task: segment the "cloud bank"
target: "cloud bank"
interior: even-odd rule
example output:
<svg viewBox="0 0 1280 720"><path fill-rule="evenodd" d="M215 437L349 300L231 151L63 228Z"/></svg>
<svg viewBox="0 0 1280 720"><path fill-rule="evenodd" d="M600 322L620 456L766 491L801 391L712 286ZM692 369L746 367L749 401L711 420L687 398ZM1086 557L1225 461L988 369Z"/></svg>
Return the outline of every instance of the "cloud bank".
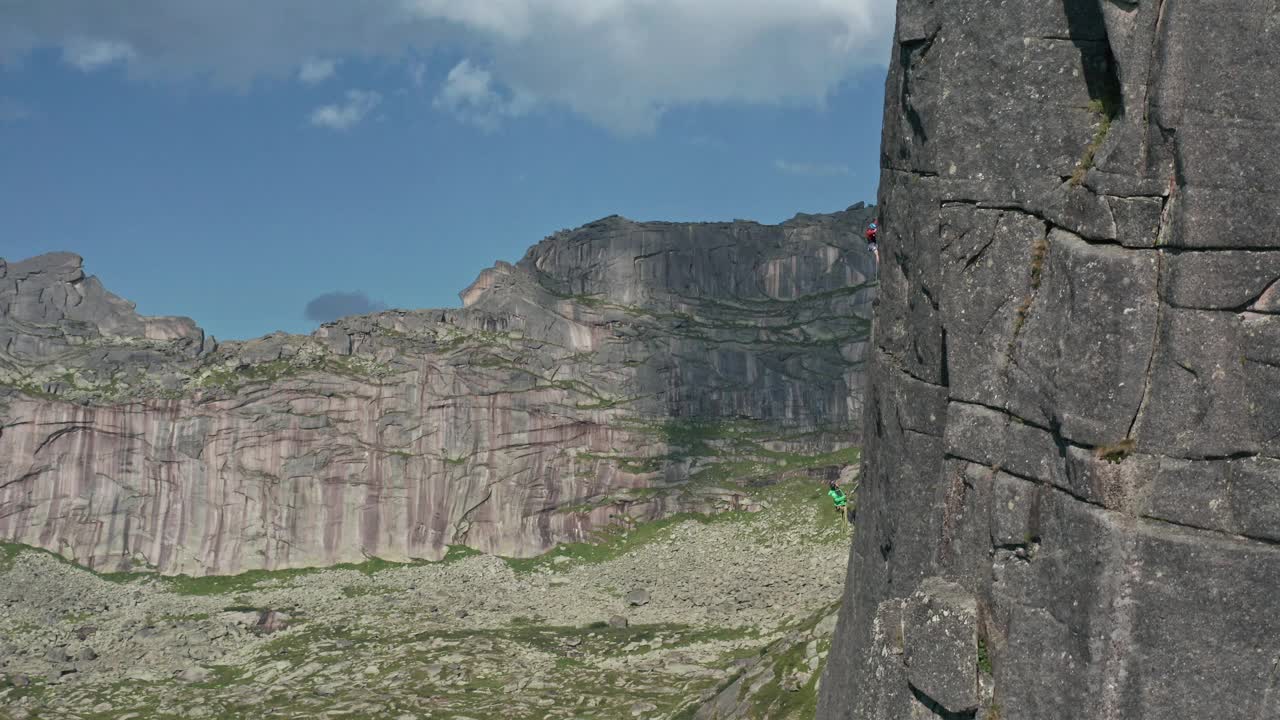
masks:
<svg viewBox="0 0 1280 720"><path fill-rule="evenodd" d="M87 72L124 65L132 75L207 79L217 84L242 87L261 77L321 76L304 70L310 58L378 59L411 67L423 53L445 50L470 59L454 67L443 87L430 89L439 107L483 126L539 106L566 108L622 134L650 132L669 108L700 103L819 103L855 72L886 63L894 10L893 0L365 0L357 4L344 0L132 0L126 4L89 0L9 0L0 32L0 62L14 60L39 47L60 48L67 64Z"/></svg>
<svg viewBox="0 0 1280 720"><path fill-rule="evenodd" d="M306 304L304 314L308 320L319 323L330 322L346 316L367 314L387 309L387 305L381 301L373 300L363 291L350 292L335 291L319 295Z"/></svg>

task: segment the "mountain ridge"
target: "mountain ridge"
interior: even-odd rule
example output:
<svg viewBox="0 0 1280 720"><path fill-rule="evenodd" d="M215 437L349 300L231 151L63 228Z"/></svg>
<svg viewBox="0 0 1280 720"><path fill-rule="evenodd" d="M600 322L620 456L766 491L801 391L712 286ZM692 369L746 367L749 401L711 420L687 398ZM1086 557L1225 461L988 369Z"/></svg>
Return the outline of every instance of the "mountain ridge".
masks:
<svg viewBox="0 0 1280 720"><path fill-rule="evenodd" d="M49 549L95 569L151 568L167 573L210 574L357 561L366 556L436 559L456 543L503 555L526 556L614 525L659 518L678 512L750 508L753 502L734 482L761 482L793 472L838 472L843 451L857 442L857 396L873 283L861 225L875 210L861 208L775 227L756 223L656 224L606 219L535 244L520 262L487 268L463 294L464 308L392 310L325 323L308 336L277 333L245 341L213 342L191 319L143 318L87 275L73 254L5 265L0 294L0 399L11 418L0 446L0 537Z"/></svg>

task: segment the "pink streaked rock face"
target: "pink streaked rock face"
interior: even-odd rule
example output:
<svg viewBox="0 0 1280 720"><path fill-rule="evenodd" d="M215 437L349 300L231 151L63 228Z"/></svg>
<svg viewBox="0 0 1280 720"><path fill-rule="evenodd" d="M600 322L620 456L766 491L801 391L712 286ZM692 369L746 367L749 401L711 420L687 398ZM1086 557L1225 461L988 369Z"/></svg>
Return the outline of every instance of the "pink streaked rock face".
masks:
<svg viewBox="0 0 1280 720"><path fill-rule="evenodd" d="M45 548L102 572L150 566L165 573L202 575L385 559L440 559L452 544L508 556L536 555L561 542L583 540L609 525L656 519L677 512L752 509L737 480L762 480L839 463L837 451L856 442L871 267L858 233L869 210L830 216L802 216L785 225L637 223L614 217L542 241L517 265L488 270L465 294L466 309L381 313L327 324L310 336L276 335L218 346L186 318L144 319L82 272L79 258L64 253L0 267L0 538Z"/></svg>
<svg viewBox="0 0 1280 720"><path fill-rule="evenodd" d="M393 560L442 557L446 544L463 544L502 555L523 555L606 524L620 507L604 505L585 513L549 513L568 500L579 505L625 488L647 486L652 478L623 472L604 460L576 458L640 445L644 439L598 423L567 424L551 415L512 407L498 397L482 402L444 402L425 411L412 428L396 425L422 393L418 378L402 378L395 388L328 382L322 379L289 380L253 393L253 399L147 401L105 408L22 398L11 404L0 452L6 458L29 458L17 475L6 467L0 535L53 550L98 570L117 570L139 561L176 573L206 574L360 561L370 555ZM673 503L657 498L625 507L627 513L647 520L673 508ZM551 405L563 400L564 391L534 392L525 399Z"/></svg>

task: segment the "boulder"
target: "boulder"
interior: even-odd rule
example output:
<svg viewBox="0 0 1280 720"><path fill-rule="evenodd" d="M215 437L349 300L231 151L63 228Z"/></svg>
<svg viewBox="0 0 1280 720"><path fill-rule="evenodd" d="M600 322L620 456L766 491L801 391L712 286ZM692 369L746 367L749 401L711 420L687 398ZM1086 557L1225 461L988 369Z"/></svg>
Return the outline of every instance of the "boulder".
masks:
<svg viewBox="0 0 1280 720"><path fill-rule="evenodd" d="M253 627L254 631L260 634L271 634L287 628L290 620L290 616L282 612L268 609L260 612L257 621Z"/></svg>
<svg viewBox="0 0 1280 720"><path fill-rule="evenodd" d="M213 670L199 666L190 666L176 673L175 678L182 682L189 683L202 683L210 681L214 676Z"/></svg>

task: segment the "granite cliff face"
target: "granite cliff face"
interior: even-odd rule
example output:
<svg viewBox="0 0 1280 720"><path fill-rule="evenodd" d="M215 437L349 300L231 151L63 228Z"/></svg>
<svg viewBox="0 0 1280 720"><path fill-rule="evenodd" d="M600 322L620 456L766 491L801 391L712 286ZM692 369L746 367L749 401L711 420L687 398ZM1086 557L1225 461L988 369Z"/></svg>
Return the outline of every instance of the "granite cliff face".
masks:
<svg viewBox="0 0 1280 720"><path fill-rule="evenodd" d="M637 223L615 216L545 239L517 265L498 263L462 293L464 309L380 313L327 324L309 337L280 335L218 345L187 319L145 318L82 272L80 257L58 253L0 267L0 538L52 550L99 571L149 566L164 573L211 574L356 561L369 557L437 559L457 543L507 556L529 556L611 525L655 518L679 511L751 508L740 484L801 472L835 472L852 457L861 413L860 386L872 291L867 282L873 264L859 233L874 211L857 206L837 215L799 216L782 225Z"/></svg>
<svg viewBox="0 0 1280 720"><path fill-rule="evenodd" d="M1038 3L899 1L894 55L888 80L883 152L880 291L869 370L864 481L844 603L822 689L819 718L1143 719L1197 717L1248 720L1280 717L1280 393L1280 253L1277 175L1280 170L1280 68L1274 50L1280 19L1274 2L1068 0Z"/></svg>

